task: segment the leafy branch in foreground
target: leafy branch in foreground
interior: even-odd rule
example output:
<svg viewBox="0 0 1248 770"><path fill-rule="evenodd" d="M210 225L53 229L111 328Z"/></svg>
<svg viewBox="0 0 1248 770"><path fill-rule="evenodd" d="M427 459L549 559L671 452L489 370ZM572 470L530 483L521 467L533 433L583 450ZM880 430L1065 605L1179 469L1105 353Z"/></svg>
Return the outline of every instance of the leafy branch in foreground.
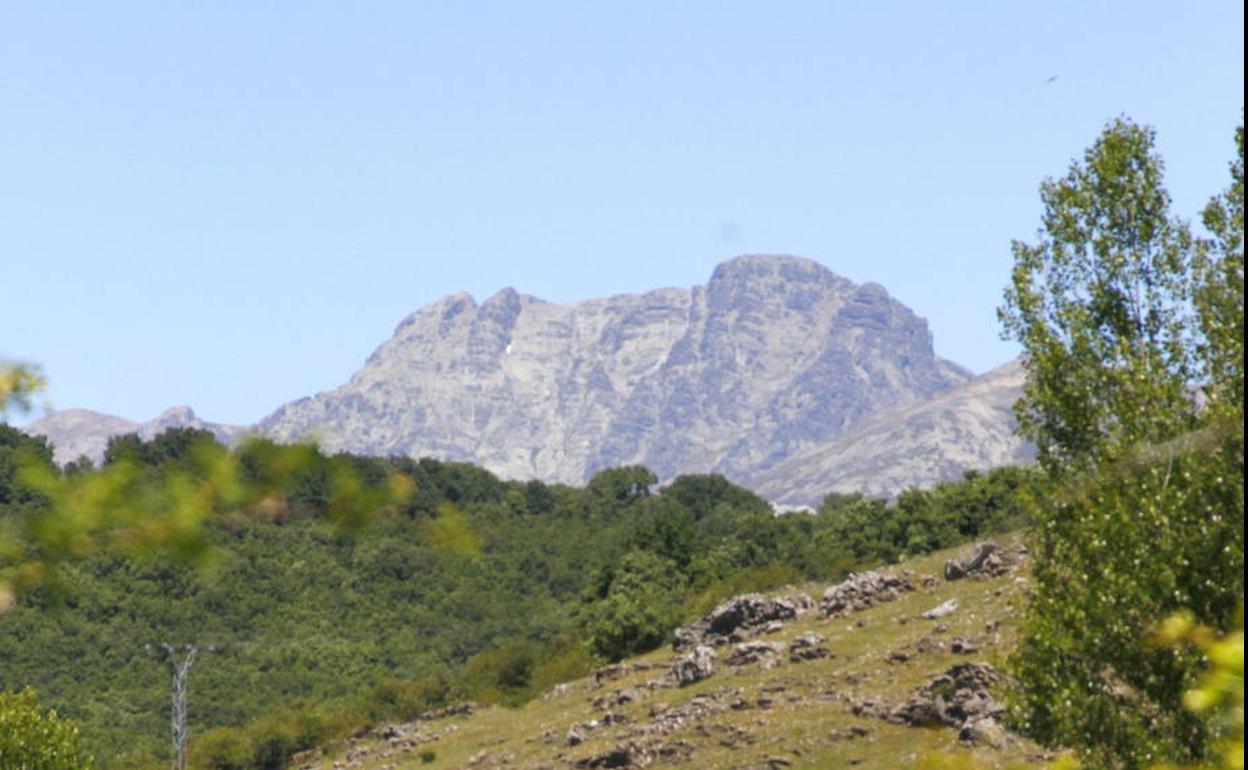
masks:
<svg viewBox="0 0 1248 770"><path fill-rule="evenodd" d="M15 595L42 586L55 588L58 567L67 562L108 553L137 558L168 557L190 563L205 563L213 554L204 528L211 518L228 514L264 517L283 516L289 499L311 475L319 480L328 519L343 529L357 529L384 508L401 504L412 492L411 479L395 471L380 479L363 479L349 456L324 457L313 446L284 446L257 439L231 452L202 431L175 428L148 445L137 445L148 450L173 447L168 453L144 457L127 448L125 437L110 443L108 462L98 470L64 474L29 449L18 453L16 486L37 501L20 512L17 523L5 522L12 540L0 554L0 612L12 605Z"/></svg>
<svg viewBox="0 0 1248 770"><path fill-rule="evenodd" d="M1177 612L1156 628L1155 639L1159 645L1172 648L1191 646L1201 651L1211 665L1198 683L1184 693L1183 700L1187 709L1193 713L1210 715L1214 733L1212 761L1198 766L1202 770L1241 770L1244 766L1244 657L1243 608L1241 604L1237 614L1237 621L1233 631L1220 635L1212 629L1198 623L1190 611Z"/></svg>
<svg viewBox="0 0 1248 770"><path fill-rule="evenodd" d="M13 363L0 359L0 420L11 409L21 413L30 410L32 397L37 393L46 389L47 383L39 367L31 364Z"/></svg>

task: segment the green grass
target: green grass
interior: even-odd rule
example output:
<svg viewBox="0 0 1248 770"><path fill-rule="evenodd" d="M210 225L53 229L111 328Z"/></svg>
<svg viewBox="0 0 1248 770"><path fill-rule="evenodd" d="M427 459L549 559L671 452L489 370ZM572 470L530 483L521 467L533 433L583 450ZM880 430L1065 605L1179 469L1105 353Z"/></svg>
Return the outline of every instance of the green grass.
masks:
<svg viewBox="0 0 1248 770"><path fill-rule="evenodd" d="M641 686L660 675L675 655L666 648L627 662L655 666L594 688L590 678L572 682L558 692L514 709L491 707L467 716L422 723L421 734L439 736L403 752L375 738L327 746L293 766L332 770L335 764L366 770L425 768L436 770L465 767L483 751L487 754L472 767L561 768L603 753L626 741L632 729L650 723L655 710L682 708L699 696L719 696L721 704L744 698L752 707L717 711L662 736L662 744L688 743L692 757L657 758L650 767L683 766L717 770L765 766L768 758L784 758L792 768L854 767L869 770L928 766L934 755L946 753L985 768L1015 767L1039 751L1020 737L1002 748L962 746L953 729L905 727L851 713L852 699L871 699L892 705L906 701L923 684L955 663L973 660L1000 665L1014 641L1027 579L1025 565L1009 575L994 580L943 582L846 618L830 619L808 616L765 638L786 642L806 630L823 634L834 657L765 669L757 664L735 668L724 665L722 648L715 676L689 687L646 690ZM592 704L594 698L622 688L637 688L638 700L610 710L626 714L628 723L591 730L585 743L572 747L564 745L569 726L603 716ZM939 651L920 653L904 663L887 662L887 655L930 634L939 621L950 627L940 638L967 637L979 642L980 652L969 656ZM938 575L951 552L941 552L897 565L893 570L911 570L915 576ZM920 619L921 613L951 598L959 599L959 610L936 622ZM835 740L832 733L846 734L853 726L867 730L865 737ZM778 592L806 591L818 599L825 586L807 585ZM437 752L432 762L421 761L421 752ZM759 697L771 697L770 707L757 707Z"/></svg>

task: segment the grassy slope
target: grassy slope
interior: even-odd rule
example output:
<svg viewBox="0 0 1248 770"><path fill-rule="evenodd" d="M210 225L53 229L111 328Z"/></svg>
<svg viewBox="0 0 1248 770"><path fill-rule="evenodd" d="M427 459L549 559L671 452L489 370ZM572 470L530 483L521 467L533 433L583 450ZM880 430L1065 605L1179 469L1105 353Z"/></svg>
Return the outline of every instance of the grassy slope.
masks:
<svg viewBox="0 0 1248 770"><path fill-rule="evenodd" d="M595 688L591 679L576 681L518 709L487 708L470 715L419 723L413 747L374 738L338 743L309 754L291 766L312 770L428 768L434 770L464 767L562 768L605 752L626 740L631 729L650 723L656 706L678 708L703 695L723 709L699 719L690 719L661 739L665 745L687 742L693 753L679 759L657 759L650 767L680 765L711 770L768 766L767 759L786 759L792 768L853 767L878 770L921 765L935 751L971 755L987 768L1014 766L1036 753L1035 747L1017 738L1002 748L959 746L953 729L905 727L851 714L850 699L871 699L892 704L904 702L917 688L955 663L973 660L1000 664L1012 645L1026 584L1024 566L1009 576L985 581L967 580L938 584L846 618L826 619L810 615L763 639L784 642L809 629L825 636L834 657L764 669L758 664L736 668L725 666L726 648L720 648L715 676L687 688L639 689L638 700L610 710L625 713L628 723L592 730L584 743L570 748L564 744L569 727L604 715L591 701L620 688L637 687L661 674L675 657L669 649L659 650L628 663L653 666ZM888 663L885 656L932 633L935 622L919 618L921 613L951 598L958 598L960 609L943 620L950 628L941 638L968 637L980 643L979 653L968 656L943 651L920 653L904 663ZM898 564L894 569L938 576L949 551ZM856 725L869 731L865 736L849 739L834 737ZM805 586L801 588L819 599L823 586ZM740 698L749 708L726 708ZM758 698L771 698L771 706L758 707ZM437 752L431 761L421 753Z"/></svg>

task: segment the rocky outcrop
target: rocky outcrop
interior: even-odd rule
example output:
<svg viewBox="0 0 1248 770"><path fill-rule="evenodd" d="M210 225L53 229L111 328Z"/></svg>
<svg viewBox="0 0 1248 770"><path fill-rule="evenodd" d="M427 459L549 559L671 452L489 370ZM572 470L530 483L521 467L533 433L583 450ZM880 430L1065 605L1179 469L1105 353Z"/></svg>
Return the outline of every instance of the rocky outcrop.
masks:
<svg viewBox="0 0 1248 770"><path fill-rule="evenodd" d="M978 737L997 733L990 725L1005 715L1005 708L993 695L990 688L999 681L995 668L988 663L962 663L954 666L930 681L908 701L895 709L890 716L892 721L914 726L947 726L957 728L965 739L974 740Z"/></svg>
<svg viewBox="0 0 1248 770"><path fill-rule="evenodd" d="M725 663L730 666L741 666L764 661L771 663L778 662L785 651L786 645L779 642L770 642L759 640L736 643Z"/></svg>
<svg viewBox="0 0 1248 770"><path fill-rule="evenodd" d="M915 727L951 727L958 730L960 741L1000 745L1009 739L999 721L1005 714L1005 706L991 693L991 687L998 683L999 677L994 667L988 663L972 662L958 664L932 679L903 704L892 707L874 700L861 700L850 703L853 714L879 718L893 723Z"/></svg>
<svg viewBox="0 0 1248 770"><path fill-rule="evenodd" d="M1016 556L1001 550L995 542L984 542L975 545L970 555L963 559L949 559L944 566L945 579L951 581L968 577L981 580L1004 576L1016 565Z"/></svg>
<svg viewBox="0 0 1248 770"><path fill-rule="evenodd" d="M814 608L809 596L798 594L776 598L770 598L758 593L738 595L722 603L700 620L677 629L674 633L673 647L678 651L704 644L713 646L744 641L759 633L776 630Z"/></svg>
<svg viewBox="0 0 1248 770"><path fill-rule="evenodd" d="M820 613L826 617L838 617L898 599L904 593L913 591L914 587L907 577L871 571L864 573L852 574L844 581L827 589L820 604Z"/></svg>
<svg viewBox="0 0 1248 770"><path fill-rule="evenodd" d="M379 455L402 454L475 462L505 477L581 483L602 467L643 463L665 479L680 473L715 471L744 482L793 456L837 438L882 408L931 397L967 382L968 372L934 355L927 324L876 284L856 285L815 262L795 257L745 256L718 265L707 285L556 305L507 289L480 303L467 294L455 294L409 315L343 387L280 407L260 423L261 431L281 441L316 436L327 449Z"/></svg>
<svg viewBox="0 0 1248 770"><path fill-rule="evenodd" d="M689 653L677 659L673 665L670 674L672 679L677 686L684 687L698 682L709 677L714 674L716 655L713 649L704 645L697 645Z"/></svg>

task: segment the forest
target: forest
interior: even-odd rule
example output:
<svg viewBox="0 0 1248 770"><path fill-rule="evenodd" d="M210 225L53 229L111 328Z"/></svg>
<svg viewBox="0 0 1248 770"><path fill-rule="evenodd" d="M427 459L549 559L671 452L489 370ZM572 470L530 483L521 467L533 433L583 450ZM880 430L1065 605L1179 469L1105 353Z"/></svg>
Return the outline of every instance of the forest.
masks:
<svg viewBox="0 0 1248 770"><path fill-rule="evenodd" d="M104 552L67 563L5 616L0 642L0 691L34 686L42 702L81 727L84 747L108 766L131 766L167 756L169 667L148 651L153 645L195 643L203 652L192 674L191 727L198 743L197 763L243 766L279 767L290 753L379 718L397 718L462 700L516 704L599 663L659 647L675 627L732 594L802 581L835 579L851 570L933 550L1022 524L1021 497L1034 474L1006 468L887 501L831 494L816 514L775 515L767 502L718 476L683 476L662 487L644 467L600 471L584 488L504 481L475 466L426 460L326 457L314 450L279 505L216 517L205 526L203 551L193 564L158 553L137 557ZM133 435L113 439L100 471L76 466L65 473L90 475L130 462L157 476L196 471L195 454L206 446L225 453L206 432L175 428L145 443ZM330 517L330 465L346 462L365 483L380 485L394 473L410 480L410 495L348 527ZM52 470L46 442L0 426L0 523L9 528L47 503L14 481L20 456L37 456ZM242 464L274 448L260 441L234 451Z"/></svg>

